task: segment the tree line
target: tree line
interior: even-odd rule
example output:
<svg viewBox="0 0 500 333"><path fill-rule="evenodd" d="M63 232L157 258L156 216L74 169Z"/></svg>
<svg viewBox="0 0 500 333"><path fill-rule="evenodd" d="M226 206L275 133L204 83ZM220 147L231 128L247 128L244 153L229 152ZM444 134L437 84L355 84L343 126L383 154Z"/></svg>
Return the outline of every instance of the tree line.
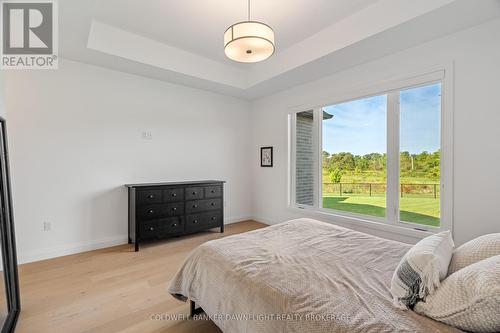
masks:
<svg viewBox="0 0 500 333"><path fill-rule="evenodd" d="M322 158L323 160L323 167L329 175L332 183L340 183L343 175L351 175L374 174L379 176L383 179L386 179L387 153L373 153L362 155L355 155L349 152L343 152L331 154L323 150ZM440 150L433 152L429 152L425 151L418 154L412 154L406 151L400 153L400 172L402 177L418 177L439 180L440 176Z"/></svg>

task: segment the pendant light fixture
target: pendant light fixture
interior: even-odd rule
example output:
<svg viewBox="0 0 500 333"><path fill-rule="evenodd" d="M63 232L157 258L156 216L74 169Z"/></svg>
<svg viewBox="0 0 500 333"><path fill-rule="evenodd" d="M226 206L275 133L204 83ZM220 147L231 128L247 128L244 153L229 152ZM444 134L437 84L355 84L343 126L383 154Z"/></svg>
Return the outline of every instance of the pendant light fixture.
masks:
<svg viewBox="0 0 500 333"><path fill-rule="evenodd" d="M250 20L250 0L248 0L248 17L247 21L236 23L230 26L224 33L224 50L227 57L237 62L252 63L262 61L270 57L275 52L274 37L274 33L271 27L263 23Z"/></svg>

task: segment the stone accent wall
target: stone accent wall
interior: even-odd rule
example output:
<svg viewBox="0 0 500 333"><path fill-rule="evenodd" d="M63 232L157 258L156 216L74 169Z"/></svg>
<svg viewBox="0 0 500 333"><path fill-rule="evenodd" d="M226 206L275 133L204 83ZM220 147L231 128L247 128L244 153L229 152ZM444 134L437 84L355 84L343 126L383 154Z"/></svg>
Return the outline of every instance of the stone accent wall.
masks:
<svg viewBox="0 0 500 333"><path fill-rule="evenodd" d="M314 201L314 176L313 141L313 115L312 111L297 113L296 122L296 204L313 205Z"/></svg>

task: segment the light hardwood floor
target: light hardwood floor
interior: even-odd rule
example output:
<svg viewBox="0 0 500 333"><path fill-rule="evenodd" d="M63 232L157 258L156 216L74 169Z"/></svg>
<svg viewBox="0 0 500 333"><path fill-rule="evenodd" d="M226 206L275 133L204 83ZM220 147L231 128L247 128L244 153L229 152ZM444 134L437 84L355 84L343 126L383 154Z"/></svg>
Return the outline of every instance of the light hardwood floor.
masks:
<svg viewBox="0 0 500 333"><path fill-rule="evenodd" d="M153 314L189 314L188 304L175 299L166 292L167 285L188 254L197 246L207 241L263 227L266 225L252 221L246 221L225 226L225 233L207 232L144 245L139 252L133 252L133 245L125 245L21 265L19 269L20 279L22 310L16 333L90 332L95 333L133 332L150 333L191 332L220 332L216 325L206 320L150 320Z"/></svg>

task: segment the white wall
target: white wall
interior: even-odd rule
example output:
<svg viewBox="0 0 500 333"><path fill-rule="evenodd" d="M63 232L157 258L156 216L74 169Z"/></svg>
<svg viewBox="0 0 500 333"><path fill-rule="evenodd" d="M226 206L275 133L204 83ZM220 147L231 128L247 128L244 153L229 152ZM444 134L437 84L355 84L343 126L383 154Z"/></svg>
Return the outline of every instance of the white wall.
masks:
<svg viewBox="0 0 500 333"><path fill-rule="evenodd" d="M246 101L100 68L62 59L58 71L11 71L6 74L6 100L16 228L20 261L28 261L127 242L127 191L122 185L126 183L208 179L226 180L226 223L251 217L249 166L249 105ZM153 140L142 140L141 131L152 131ZM43 232L43 220L52 223L52 232Z"/></svg>
<svg viewBox="0 0 500 333"><path fill-rule="evenodd" d="M333 100L338 96L352 91L361 86L397 77L403 73L426 68L438 64L454 63L455 88L454 94L454 237L458 244L481 234L500 231L500 176L497 170L500 163L499 145L500 141L500 100L499 96L500 82L500 43L496 32L500 32L500 19L490 22L348 70L320 80L293 88L254 102L252 106L253 135L253 157L257 158L260 146L274 145L274 168L261 168L253 166L252 174L254 181L253 213L258 220L274 223L304 215L287 209L287 112L292 107L318 102L330 94ZM416 239L351 225L353 228L391 238L412 242ZM342 223L337 218L331 222Z"/></svg>

